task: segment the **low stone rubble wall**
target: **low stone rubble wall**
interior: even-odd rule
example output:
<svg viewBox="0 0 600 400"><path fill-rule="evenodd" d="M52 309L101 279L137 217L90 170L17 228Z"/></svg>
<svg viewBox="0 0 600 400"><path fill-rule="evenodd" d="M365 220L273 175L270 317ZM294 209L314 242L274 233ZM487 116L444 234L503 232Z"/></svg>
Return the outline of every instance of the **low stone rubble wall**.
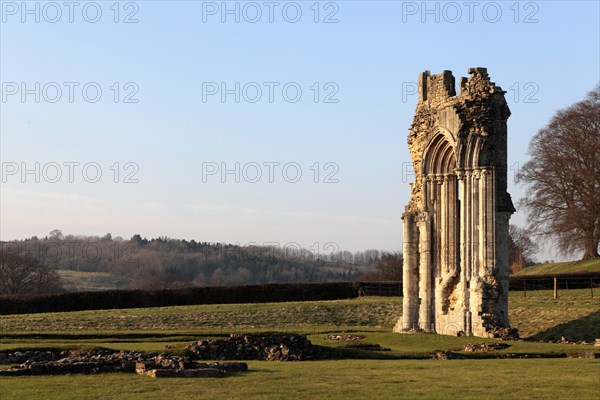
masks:
<svg viewBox="0 0 600 400"><path fill-rule="evenodd" d="M470 343L464 346L463 351L468 352L484 352L501 350L509 347L509 344L499 343Z"/></svg>
<svg viewBox="0 0 600 400"><path fill-rule="evenodd" d="M205 363L197 362L186 356L173 356L158 354L154 352L150 353L122 351L118 352L112 352L104 350L91 350L89 351L73 351L57 353L44 352L45 360L40 360L38 352L31 352L32 357L21 364L12 367L6 370L0 370L0 376L47 375L74 374L90 374L120 372L136 373L153 377L222 377L233 372L246 372L248 368L247 364L238 362L216 363ZM20 354L9 354L13 357L6 357L3 361L24 357Z"/></svg>
<svg viewBox="0 0 600 400"><path fill-rule="evenodd" d="M341 351L314 345L303 335L285 334L257 335L233 334L227 339L210 340L205 338L186 347L186 356L181 356L148 352L97 350L72 350L59 352L47 351L19 351L0 353L0 365L11 366L7 369L0 368L0 376L79 374L113 373L117 372L132 373L158 378L167 377L223 377L235 373L248 371L248 365L244 362L204 362L198 360L249 360L288 361L345 358ZM507 343L469 343L462 349L463 353L438 350L429 354L428 358L443 360L472 358L464 353L483 352L491 352L492 358L539 358L545 356L541 354L509 353L492 353L510 347ZM341 334L335 335L327 335L326 340L349 341L347 348L375 351L391 351L377 344L360 343L364 336ZM591 351L579 354L557 354L552 357L600 358L600 353Z"/></svg>
<svg viewBox="0 0 600 400"><path fill-rule="evenodd" d="M20 364L25 362L29 360L33 362L44 361L55 361L61 358L61 354L57 352L45 351L16 351L11 353L0 352L0 364ZM62 352L65 354L68 352Z"/></svg>
<svg viewBox="0 0 600 400"><path fill-rule="evenodd" d="M304 335L285 335L281 334L271 335L260 335L232 334L228 340L211 340L205 339L192 344L186 348L198 359L219 360L231 359L244 360L289 361L325 359L334 357L332 351L326 348L313 345Z"/></svg>
<svg viewBox="0 0 600 400"><path fill-rule="evenodd" d="M238 362L216 363L199 363L191 361L188 359L181 359L177 362L172 359L159 356L157 359L146 362L140 362L136 363L136 373L156 378L169 377L223 377L232 372L244 372L248 371L248 367L246 363Z"/></svg>
<svg viewBox="0 0 600 400"><path fill-rule="evenodd" d="M58 352L15 352L2 359L0 363L7 364L13 364L18 361L20 364L9 369L0 371L0 375L46 375L76 373L88 374L110 372L135 372L135 362L156 357L157 353L148 353L124 351L117 352L106 350L97 350L81 351L73 350Z"/></svg>
<svg viewBox="0 0 600 400"><path fill-rule="evenodd" d="M288 334L256 335L232 334L228 340L201 340L188 346L186 356L167 355L156 352L113 351L107 350L88 350L84 351L74 350L58 352L46 351L16 351L12 353L0 353L0 364L13 365L7 369L0 370L0 376L79 374L89 374L119 372L134 373L155 377L221 377L232 373L248 371L247 363L240 362L223 362L213 363L199 362L194 360L256 360L279 361L312 360L333 357L332 351L322 347L313 345L305 336Z"/></svg>

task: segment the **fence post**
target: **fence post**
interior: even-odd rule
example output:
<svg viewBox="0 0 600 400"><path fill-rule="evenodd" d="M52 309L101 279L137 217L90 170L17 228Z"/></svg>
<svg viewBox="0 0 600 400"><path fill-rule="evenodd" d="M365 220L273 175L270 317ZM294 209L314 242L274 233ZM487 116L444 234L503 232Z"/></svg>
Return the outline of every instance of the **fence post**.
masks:
<svg viewBox="0 0 600 400"><path fill-rule="evenodd" d="M525 297L527 297L526 281L524 278L523 283L524 298Z"/></svg>
<svg viewBox="0 0 600 400"><path fill-rule="evenodd" d="M592 300L594 298L593 287L593 279L594 278L590 277L590 284L591 296Z"/></svg>
<svg viewBox="0 0 600 400"><path fill-rule="evenodd" d="M558 278L554 277L554 300L557 300L557 279Z"/></svg>

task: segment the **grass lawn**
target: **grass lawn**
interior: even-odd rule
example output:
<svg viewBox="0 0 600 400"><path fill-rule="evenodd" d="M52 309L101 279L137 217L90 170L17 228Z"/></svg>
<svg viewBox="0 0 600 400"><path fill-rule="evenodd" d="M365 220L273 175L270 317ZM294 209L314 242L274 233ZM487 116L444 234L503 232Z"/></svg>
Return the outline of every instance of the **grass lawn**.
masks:
<svg viewBox="0 0 600 400"><path fill-rule="evenodd" d="M0 332L38 332L42 333L59 332L75 333L130 332L168 332L180 334L184 332L226 334L233 332L246 332L284 330L305 333L328 330L373 328L389 331L402 313L401 298L385 297L364 297L359 299L313 302L299 302L252 304L203 305L154 308L90 311L0 316ZM512 325L519 329L522 337L532 337L545 340L559 340L561 336L575 340L600 338L600 289L592 300L589 289L559 291L559 300L553 300L552 291L529 291L526 298L523 292L510 292L509 317Z"/></svg>
<svg viewBox="0 0 600 400"><path fill-rule="evenodd" d="M402 311L401 298L383 297L364 297L357 299L345 300L277 303L204 305L151 308L88 311L0 316L0 332L15 331L102 331L177 330L210 330L228 333L232 330L241 330L286 328L311 329L315 327L360 326L391 328Z"/></svg>
<svg viewBox="0 0 600 400"><path fill-rule="evenodd" d="M356 358L351 360L298 362L248 362L251 372L220 379L155 379L129 374L45 376L0 378L0 399L143 399L166 397L180 399L204 398L223 399L348 399L439 398L597 399L600 392L600 360L555 358L525 359L414 360L406 358L426 358L431 351L440 350L460 352L467 342L498 342L498 340L425 334L401 335L392 333L391 328L401 314L401 298L366 297L351 300L254 304L208 305L0 316L0 352L18 349L102 348L148 351L163 351L166 345L175 347L169 352L182 353L185 345L200 338L226 336L233 332L266 332L271 331L304 333L315 344L344 348ZM600 337L600 292L592 300L589 290L560 291L558 300L553 300L551 291L516 292L510 292L510 319L524 337L554 339L564 336L571 338ZM552 357L600 350L594 347L580 345L519 341L506 343L511 347L495 352L537 354ZM366 336L361 342L381 345L392 350L384 352L360 350L349 347L356 342L340 342L325 340L327 333L350 332ZM494 353L462 353L472 357L487 357Z"/></svg>
<svg viewBox="0 0 600 400"><path fill-rule="evenodd" d="M600 272L600 259L593 259L591 260L562 262L536 265L524 269L515 274L516 276L531 275L542 275L566 273L581 272Z"/></svg>
<svg viewBox="0 0 600 400"><path fill-rule="evenodd" d="M537 360L356 360L305 362L248 362L252 372L219 379L155 379L129 374L115 374L88 376L78 375L35 377L1 378L2 399L153 399L162 398L185 399L313 399L343 400L352 399L469 399L594 399L598 399L600 364L599 360L565 359L541 359Z"/></svg>
<svg viewBox="0 0 600 400"><path fill-rule="evenodd" d="M521 337L545 340L558 340L563 336L571 340L593 340L600 337L600 290L595 289L595 297L591 298L590 289L578 289L574 290L559 290L558 299L553 301L553 291L528 291L525 298L524 292L509 292L509 319L512 325L519 329Z"/></svg>
<svg viewBox="0 0 600 400"><path fill-rule="evenodd" d="M313 328L310 332L304 332L313 344L343 349L354 358L377 359L403 359L416 358L427 359L430 353L437 350L460 352L467 343L480 342L496 343L500 340L428 334L395 334L388 330L374 329L364 329L360 330L342 327L334 330ZM104 348L113 350L164 351L167 345L170 353L183 354L185 346L201 338L225 338L230 335L212 331L197 331L195 332L149 333L143 336L118 332L105 332L97 334L71 334L64 333L41 336L20 333L6 334L0 337L0 352L33 349L74 349ZM494 357L499 354L514 353L539 354L552 357L563 356L567 354L578 354L598 350L588 345L548 343L540 343L525 341L511 341L506 349L485 353L463 353L467 356L476 358L487 357ZM365 336L360 342L326 340L325 336L332 333L348 333ZM392 350L383 352L359 350L351 347L357 343L366 344L378 344ZM277 331L295 333L299 330L292 329ZM260 334L265 331L255 331Z"/></svg>

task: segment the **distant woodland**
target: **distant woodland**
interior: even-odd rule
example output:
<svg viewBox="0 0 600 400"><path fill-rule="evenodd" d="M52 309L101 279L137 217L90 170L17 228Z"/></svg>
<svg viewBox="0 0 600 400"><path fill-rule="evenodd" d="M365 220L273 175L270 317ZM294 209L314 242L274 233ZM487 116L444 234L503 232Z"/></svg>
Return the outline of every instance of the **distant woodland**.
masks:
<svg viewBox="0 0 600 400"><path fill-rule="evenodd" d="M131 288L150 289L175 288L196 285L238 285L280 282L311 282L350 281L360 279L401 279L401 256L378 250L368 250L360 252L337 251L326 254L318 254L291 243L282 247L217 243L191 241L162 237L147 239L136 234L129 239L113 238L111 234L101 236L64 235L57 229L44 238L32 237L28 239L2 243L2 252L36 259L41 264L53 270L69 270L83 272L104 272L131 279Z"/></svg>

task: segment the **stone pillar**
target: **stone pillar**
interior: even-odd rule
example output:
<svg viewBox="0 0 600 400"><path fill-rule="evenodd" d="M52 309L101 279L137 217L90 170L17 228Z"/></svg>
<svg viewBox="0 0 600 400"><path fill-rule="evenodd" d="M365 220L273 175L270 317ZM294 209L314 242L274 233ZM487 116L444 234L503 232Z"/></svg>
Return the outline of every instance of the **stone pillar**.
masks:
<svg viewBox="0 0 600 400"><path fill-rule="evenodd" d="M481 217L482 217L480 197L480 174L479 169L474 169L472 172L472 196L471 194L472 203L470 208L472 213L471 228L472 231L471 240L472 253L471 254L472 270L471 277L475 277L480 276L481 262L481 245L480 247L481 239Z"/></svg>
<svg viewBox="0 0 600 400"><path fill-rule="evenodd" d="M427 332L432 330L432 284L431 280L432 276L431 253L431 217L428 212L424 212L420 215L419 222L419 230L420 234L419 245L419 251L420 255L419 260L419 297L420 301L419 312L419 328Z"/></svg>
<svg viewBox="0 0 600 400"><path fill-rule="evenodd" d="M496 248L495 246L496 242L495 221L496 209L494 175L495 177L494 171L485 169L482 173L485 178L484 180L486 185L485 198L486 209L485 222L486 233L484 236L485 240L486 262L487 270L490 275L494 273L493 268L495 268L496 258Z"/></svg>
<svg viewBox="0 0 600 400"><path fill-rule="evenodd" d="M444 174L438 178L438 182L440 195L440 225L438 229L439 243L438 247L440 252L440 256L439 259L440 265L436 266L439 271L439 276L444 276L448 271L447 245L448 245L447 237L448 233L448 203L447 188L448 190L447 178Z"/></svg>
<svg viewBox="0 0 600 400"><path fill-rule="evenodd" d="M472 249L473 235L473 214L472 205L473 201L472 186L472 172L470 169L465 171L465 200L463 203L463 212L465 215L465 224L461 226L465 233L465 239L464 244L466 249L465 260L465 276L467 284L471 280L473 265Z"/></svg>
<svg viewBox="0 0 600 400"><path fill-rule="evenodd" d="M403 221L403 304L403 314L402 323L397 325L394 329L395 333L410 330L414 330L418 328L418 308L419 284L419 259L418 248L419 244L418 237L418 228L415 222L415 215L411 213L405 212L402 217Z"/></svg>
<svg viewBox="0 0 600 400"><path fill-rule="evenodd" d="M460 225L458 209L457 188L457 179L456 175L448 175L448 205L450 212L448 235L448 257L450 270L456 271L458 267L457 263L458 259L457 244L459 239Z"/></svg>
<svg viewBox="0 0 600 400"><path fill-rule="evenodd" d="M461 269L461 283L459 288L461 292L462 296L463 331L468 335L472 335L471 320L471 312L470 289L472 269L472 260L471 255L472 243L472 228L471 224L472 220L471 206L472 202L472 197L471 186L472 175L470 170L464 170L459 174L461 195L460 210L461 219L460 224L460 235L461 255L460 259Z"/></svg>
<svg viewBox="0 0 600 400"><path fill-rule="evenodd" d="M444 313L445 304L447 301L444 296L445 287L448 283L449 266L448 261L448 219L449 215L448 192L448 181L447 174L440 174L437 179L439 190L439 213L440 217L438 226L436 228L437 245L436 247L439 254L437 258L435 269L437 273L434 277L433 281L435 293L434 299L435 313L435 330L444 329L441 325L445 322L440 318Z"/></svg>

